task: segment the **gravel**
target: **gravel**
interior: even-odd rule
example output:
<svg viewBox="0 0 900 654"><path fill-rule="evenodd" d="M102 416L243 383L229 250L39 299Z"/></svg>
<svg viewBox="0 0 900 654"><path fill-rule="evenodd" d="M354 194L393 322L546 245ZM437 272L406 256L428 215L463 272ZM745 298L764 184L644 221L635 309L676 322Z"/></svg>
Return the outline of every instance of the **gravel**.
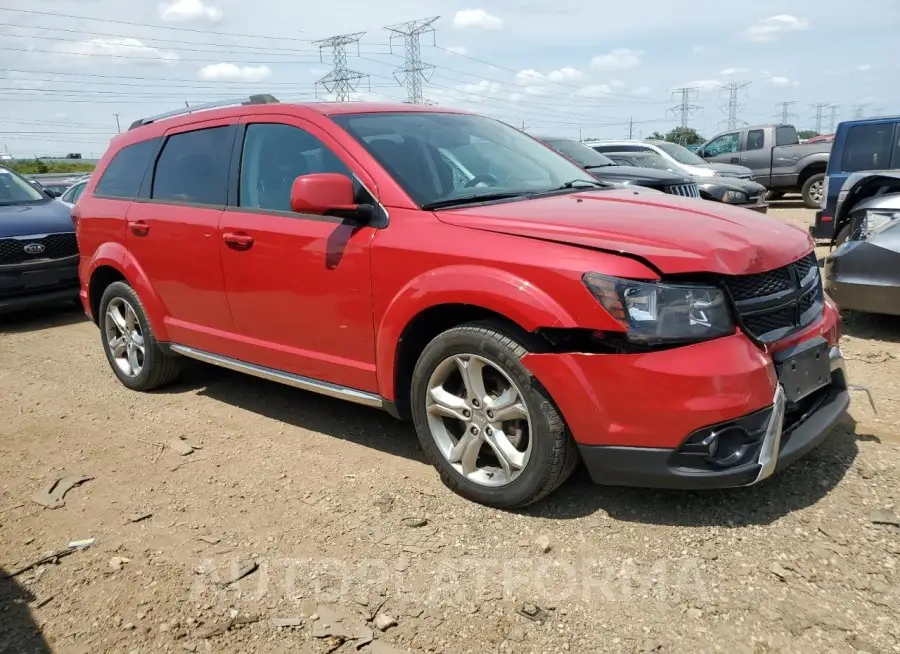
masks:
<svg viewBox="0 0 900 654"><path fill-rule="evenodd" d="M582 471L545 501L521 512L496 511L462 500L445 489L421 455L413 430L384 414L202 365L191 365L177 385L155 394L136 394L121 387L107 368L96 330L75 311L47 310L4 319L0 335L0 568L7 572L39 559L68 541L95 538L94 545L0 582L0 651L203 651L257 653L284 652L588 652L900 652L900 528L895 525L900 497L900 320L847 315L843 343L851 378L872 388L879 411L875 415L864 396L855 396L850 414L819 449L758 487L701 493L596 487ZM69 489L63 506L52 511L29 501L36 492L69 473L90 476L92 482ZM171 442L173 434L191 434L190 446L202 442L202 458L147 444ZM782 202L769 214L805 227L813 213Z"/></svg>

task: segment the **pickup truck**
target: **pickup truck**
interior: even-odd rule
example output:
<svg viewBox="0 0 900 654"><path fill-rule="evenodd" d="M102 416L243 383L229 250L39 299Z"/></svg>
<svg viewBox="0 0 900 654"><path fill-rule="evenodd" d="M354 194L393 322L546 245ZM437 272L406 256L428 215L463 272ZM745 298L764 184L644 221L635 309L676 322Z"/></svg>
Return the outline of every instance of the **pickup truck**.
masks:
<svg viewBox="0 0 900 654"><path fill-rule="evenodd" d="M831 143L800 144L795 126L778 124L747 127L720 133L709 140L700 147L697 154L708 161L744 165L752 170L754 180L770 190L770 199L775 199L785 192L800 192L805 206L818 209L822 202L825 173L831 149Z"/></svg>

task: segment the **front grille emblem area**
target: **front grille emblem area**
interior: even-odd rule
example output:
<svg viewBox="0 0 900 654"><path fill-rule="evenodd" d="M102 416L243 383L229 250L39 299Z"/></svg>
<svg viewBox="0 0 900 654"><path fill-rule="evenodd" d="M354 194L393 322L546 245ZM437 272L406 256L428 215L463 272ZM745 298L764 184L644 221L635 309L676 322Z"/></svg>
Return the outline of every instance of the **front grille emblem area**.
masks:
<svg viewBox="0 0 900 654"><path fill-rule="evenodd" d="M27 243L23 248L26 253L32 255L36 255L44 253L46 248L43 244L39 243Z"/></svg>

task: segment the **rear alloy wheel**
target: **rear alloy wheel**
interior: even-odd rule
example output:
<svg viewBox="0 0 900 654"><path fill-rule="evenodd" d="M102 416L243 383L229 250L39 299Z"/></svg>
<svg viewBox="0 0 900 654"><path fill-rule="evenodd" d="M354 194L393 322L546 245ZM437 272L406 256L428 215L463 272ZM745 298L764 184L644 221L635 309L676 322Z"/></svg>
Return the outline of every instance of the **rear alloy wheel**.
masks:
<svg viewBox="0 0 900 654"><path fill-rule="evenodd" d="M179 371L178 360L159 348L142 305L135 291L126 282L115 282L105 289L101 299L98 321L105 353L113 371L122 384L133 390L148 391L175 380Z"/></svg>
<svg viewBox="0 0 900 654"><path fill-rule="evenodd" d="M571 473L577 462L577 451L558 411L547 393L519 361L529 351L494 324L476 323L454 328L439 335L424 350L415 369L412 388L413 416L420 442L446 485L467 499L500 508L514 508L537 501L557 488Z"/></svg>
<svg viewBox="0 0 900 654"><path fill-rule="evenodd" d="M819 173L810 177L804 184L801 192L804 205L808 208L816 209L821 208L823 196L825 173Z"/></svg>

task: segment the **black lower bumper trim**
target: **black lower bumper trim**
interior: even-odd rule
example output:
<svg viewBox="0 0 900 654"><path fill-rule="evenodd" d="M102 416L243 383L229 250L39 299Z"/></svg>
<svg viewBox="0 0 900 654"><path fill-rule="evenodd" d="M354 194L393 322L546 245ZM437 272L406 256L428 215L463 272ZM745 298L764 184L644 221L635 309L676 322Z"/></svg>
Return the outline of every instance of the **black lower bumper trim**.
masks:
<svg viewBox="0 0 900 654"><path fill-rule="evenodd" d="M77 300L79 297L79 286L73 286L69 288L49 290L44 292L20 296L0 298L0 312L4 312L22 310L64 302Z"/></svg>
<svg viewBox="0 0 900 654"><path fill-rule="evenodd" d="M746 486L755 483L760 473L760 465L755 462L726 469L702 470L673 466L671 462L676 451L672 449L613 446L593 446L579 445L581 456L593 480L602 485L700 490ZM825 399L816 411L795 427L787 426L777 458L776 471L784 469L824 441L849 405L849 393L840 387L832 387Z"/></svg>

